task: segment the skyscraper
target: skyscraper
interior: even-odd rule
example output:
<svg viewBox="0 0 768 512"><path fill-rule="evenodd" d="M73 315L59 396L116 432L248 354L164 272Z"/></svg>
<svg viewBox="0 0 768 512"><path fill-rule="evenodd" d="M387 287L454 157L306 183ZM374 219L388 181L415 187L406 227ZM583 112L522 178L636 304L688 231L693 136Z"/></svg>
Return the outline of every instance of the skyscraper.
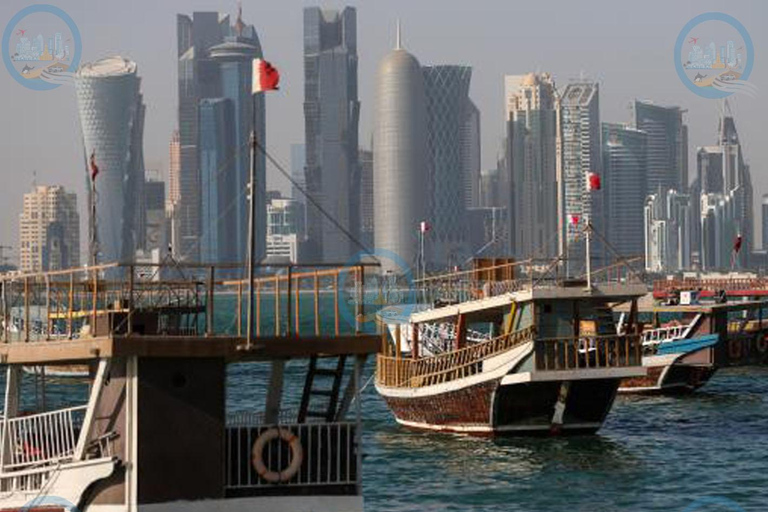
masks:
<svg viewBox="0 0 768 512"><path fill-rule="evenodd" d="M146 226L145 235L146 239L145 244L145 249L149 254L153 251L159 251L159 255L164 255L166 250L167 243L166 238L166 217L165 213L166 193L166 185L164 181L157 179L147 179L144 185L145 209Z"/></svg>
<svg viewBox="0 0 768 512"><path fill-rule="evenodd" d="M361 237L361 241L368 246L372 246L374 242L374 187L373 183L374 177L373 172L374 166L373 151L360 149L359 156L361 175L360 218Z"/></svg>
<svg viewBox="0 0 768 512"><path fill-rule="evenodd" d="M762 203L761 207L762 219L761 218L762 226L762 247L764 251L768 249L768 194L764 194L762 198Z"/></svg>
<svg viewBox="0 0 768 512"><path fill-rule="evenodd" d="M647 156L648 174L646 184L646 194L655 194L661 189L674 189L686 193L688 186L687 149L687 132L683 123L683 110L676 106L668 107L661 106L648 102L637 100L633 103L634 115L634 127L647 133L648 157Z"/></svg>
<svg viewBox="0 0 768 512"><path fill-rule="evenodd" d="M306 150L304 144L291 144L290 149L291 153L291 178L295 184L292 184L291 198L305 205L306 201L304 193L298 189L300 188L304 190L306 181L305 175L306 159Z"/></svg>
<svg viewBox="0 0 768 512"><path fill-rule="evenodd" d="M474 102L468 98L464 111L464 121L462 126L461 141L462 164L464 179L464 192L465 208L481 206L480 198L481 160L481 132L480 128L481 114Z"/></svg>
<svg viewBox="0 0 768 512"><path fill-rule="evenodd" d="M647 165L647 135L643 132L625 125L609 123L602 123L602 136L603 154L602 158L605 195L606 202L605 207L606 228L605 235L618 254L623 257L642 256L644 249L644 217Z"/></svg>
<svg viewBox="0 0 768 512"><path fill-rule="evenodd" d="M424 66L425 93L427 105L427 134L429 165L427 195L429 199L427 216L431 229L427 236L427 263L442 269L451 264L455 264L467 258L469 249L467 238L465 177L466 173L463 149L463 138L466 119L465 112L469 104L468 94L471 77L471 68L467 66L450 65Z"/></svg>
<svg viewBox="0 0 768 512"><path fill-rule="evenodd" d="M109 57L92 63L84 64L77 71L75 81L80 122L86 158L93 154L99 169L95 184L96 190L96 220L99 257L99 262L132 261L136 250L144 245L142 189L145 180L142 148L144 109L136 63L121 57Z"/></svg>
<svg viewBox="0 0 768 512"><path fill-rule="evenodd" d="M703 270L728 269L732 266L742 268L749 264L749 257L754 246L753 237L753 192L749 167L746 163L733 117L726 105L726 112L720 117L719 134L717 145L697 148L697 167L701 198L700 225L701 263ZM734 260L732 252L734 242L737 236L742 236L741 249Z"/></svg>
<svg viewBox="0 0 768 512"><path fill-rule="evenodd" d="M585 237L583 232L587 218L598 233L605 234L605 225L603 211L603 190L590 190L588 179L590 173L602 175L599 106L599 85L594 82L574 82L567 86L560 100L560 106L558 134L559 138L558 179L559 183L558 198L558 229L560 240L560 250L565 251L570 262L569 268L579 269L583 264L585 253ZM599 241L599 237L594 237L595 242L591 251L592 259L599 264L604 263L605 249ZM571 220L578 219L578 223Z"/></svg>
<svg viewBox="0 0 768 512"><path fill-rule="evenodd" d="M415 267L419 250L418 224L425 219L427 200L427 120L424 76L419 61L401 46L399 28L396 47L378 64L374 143L374 203L375 245L377 249L389 251L399 256L405 265ZM386 257L382 262L384 271L403 272L403 269Z"/></svg>
<svg viewBox="0 0 768 512"><path fill-rule="evenodd" d="M503 205L508 207L509 230L512 254L521 259L530 257L549 258L557 255L557 232L556 132L557 112L555 83L550 75L530 73L526 75L505 77L506 119L507 123L506 164L507 183L510 188L503 193L508 198Z"/></svg>
<svg viewBox="0 0 768 512"><path fill-rule="evenodd" d="M200 254L202 261L214 263L232 263L240 261L238 252L237 211L230 203L237 197L235 165L231 155L235 147L235 115L232 102L226 98L202 99L199 106L199 128L200 138L199 149L201 212Z"/></svg>
<svg viewBox="0 0 768 512"><path fill-rule="evenodd" d="M358 129L360 106L358 99L356 9L348 6L340 12L309 7L304 9L305 131L306 157L306 183L308 191L327 213L356 238L359 234L360 176L358 158ZM308 203L308 258L314 261L344 262L360 248L313 205Z"/></svg>
<svg viewBox="0 0 768 512"><path fill-rule="evenodd" d="M661 188L659 192L648 196L644 211L645 267L648 272L675 272L690 268L689 224L690 216L689 212L690 200L688 194L682 194L674 190L668 190Z"/></svg>
<svg viewBox="0 0 768 512"><path fill-rule="evenodd" d="M25 272L36 272L72 268L80 265L80 256L79 219L76 194L67 192L62 186L37 186L33 191L24 195L23 210L20 216L20 271Z"/></svg>
<svg viewBox="0 0 768 512"><path fill-rule="evenodd" d="M236 256L238 261L243 262L247 260L247 247L249 223L249 213L248 194L239 192L247 190L249 181L251 161L249 147L250 132L255 128L257 139L262 146L266 147L265 101L263 94L253 95L251 91L252 73L252 60L262 56L261 46L254 27L244 25L240 13L233 27L228 27L230 31L224 42L209 49L209 57L217 66L219 85L217 93L231 102L233 114L234 142L229 153L232 157L235 179L235 195L228 200L228 204L234 205L236 244ZM267 224L266 191L266 159L263 151L257 151L256 156L256 215L255 220L256 262L266 257L266 228Z"/></svg>

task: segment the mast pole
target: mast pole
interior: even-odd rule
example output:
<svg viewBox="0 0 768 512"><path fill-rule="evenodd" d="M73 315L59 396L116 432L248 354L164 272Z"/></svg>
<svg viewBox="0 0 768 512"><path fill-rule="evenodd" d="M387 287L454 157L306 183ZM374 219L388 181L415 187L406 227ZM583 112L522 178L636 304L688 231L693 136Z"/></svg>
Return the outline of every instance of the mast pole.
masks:
<svg viewBox="0 0 768 512"><path fill-rule="evenodd" d="M257 151L256 118L256 106L255 95L252 95L252 128L250 140L251 144L251 159L249 185L250 198L248 244L248 288L247 321L246 331L247 333L246 345L248 349L252 349L254 325L254 285L256 242L255 230L256 210L256 162Z"/></svg>
<svg viewBox="0 0 768 512"><path fill-rule="evenodd" d="M586 267L587 287L590 291L592 287L591 274L591 234L592 228L589 216L586 216L586 249L585 253L586 261Z"/></svg>

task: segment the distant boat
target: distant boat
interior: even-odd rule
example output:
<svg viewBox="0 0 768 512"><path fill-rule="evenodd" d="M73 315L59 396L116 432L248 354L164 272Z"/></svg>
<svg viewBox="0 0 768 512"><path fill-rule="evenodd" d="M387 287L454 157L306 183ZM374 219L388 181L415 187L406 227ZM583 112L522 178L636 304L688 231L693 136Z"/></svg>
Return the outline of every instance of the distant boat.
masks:
<svg viewBox="0 0 768 512"><path fill-rule="evenodd" d="M23 74L27 74L36 68L34 67L30 67L29 65L25 65L22 69L21 73Z"/></svg>

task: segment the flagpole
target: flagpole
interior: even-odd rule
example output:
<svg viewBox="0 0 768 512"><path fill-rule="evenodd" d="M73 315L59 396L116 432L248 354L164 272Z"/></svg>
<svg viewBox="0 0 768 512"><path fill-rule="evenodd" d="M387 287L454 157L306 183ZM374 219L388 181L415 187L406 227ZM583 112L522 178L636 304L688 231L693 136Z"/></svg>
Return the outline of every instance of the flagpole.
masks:
<svg viewBox="0 0 768 512"><path fill-rule="evenodd" d="M255 237L256 197L256 166L257 146L256 123L256 95L252 93L252 115L251 148L250 155L251 159L249 183L250 200L249 217L248 250L248 290L247 323L246 330L247 334L246 345L248 349L252 348L254 329L254 287L256 242Z"/></svg>
<svg viewBox="0 0 768 512"><path fill-rule="evenodd" d="M588 215L585 216L586 224L586 269L587 285L587 289L591 290L592 286L591 273L591 233L592 227L590 223L590 219Z"/></svg>

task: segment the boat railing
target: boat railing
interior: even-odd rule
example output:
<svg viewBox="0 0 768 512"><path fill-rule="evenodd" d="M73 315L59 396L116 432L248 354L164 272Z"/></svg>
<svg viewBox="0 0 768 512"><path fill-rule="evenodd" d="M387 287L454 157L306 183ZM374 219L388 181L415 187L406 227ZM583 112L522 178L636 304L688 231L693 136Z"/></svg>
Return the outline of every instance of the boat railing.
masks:
<svg viewBox="0 0 768 512"><path fill-rule="evenodd" d="M537 339L535 343L535 368L539 371L555 371L589 369L601 369L640 366L642 363L640 335L601 335L599 336L572 337L543 339Z"/></svg>
<svg viewBox="0 0 768 512"><path fill-rule="evenodd" d="M379 384L390 387L420 387L439 384L470 376L481 371L481 363L487 359L533 339L535 332L533 326L518 331L493 338L489 340L446 353L417 359L379 355L377 359L377 379Z"/></svg>
<svg viewBox="0 0 768 512"><path fill-rule="evenodd" d="M139 263L109 264L58 271L24 274L0 274L0 336L4 342L47 341L105 336L157 335L168 336L244 336L247 324L248 281L241 279L243 265L233 264L216 265L170 262L159 264ZM274 265L259 268L253 282L254 296L254 329L256 336L323 336L363 332L366 320L366 304L381 294L371 292L384 281L371 278L369 266L378 267L377 263L350 264Z"/></svg>
<svg viewBox="0 0 768 512"><path fill-rule="evenodd" d="M277 487L318 487L333 488L333 494L357 494L361 480L361 473L357 426L352 422L322 423L307 423L249 424L245 422L226 428L226 491L228 496L241 496L249 493L268 492Z"/></svg>
<svg viewBox="0 0 768 512"><path fill-rule="evenodd" d="M655 295L664 295L669 293L690 290L713 292L719 292L721 291L732 292L742 291L746 295L751 291L764 291L768 290L768 278L764 277L735 277L724 276L720 277L698 278L670 279L662 279L654 281L653 286Z"/></svg>
<svg viewBox="0 0 768 512"><path fill-rule="evenodd" d="M42 466L70 461L74 454L78 441L87 406L84 405L31 415L16 417L4 421L2 427L6 440L5 450L2 450L2 468L3 472L34 466Z"/></svg>
<svg viewBox="0 0 768 512"><path fill-rule="evenodd" d="M690 326L686 324L679 324L681 325L666 326L643 331L642 336L643 345L654 345L677 340L683 338Z"/></svg>

